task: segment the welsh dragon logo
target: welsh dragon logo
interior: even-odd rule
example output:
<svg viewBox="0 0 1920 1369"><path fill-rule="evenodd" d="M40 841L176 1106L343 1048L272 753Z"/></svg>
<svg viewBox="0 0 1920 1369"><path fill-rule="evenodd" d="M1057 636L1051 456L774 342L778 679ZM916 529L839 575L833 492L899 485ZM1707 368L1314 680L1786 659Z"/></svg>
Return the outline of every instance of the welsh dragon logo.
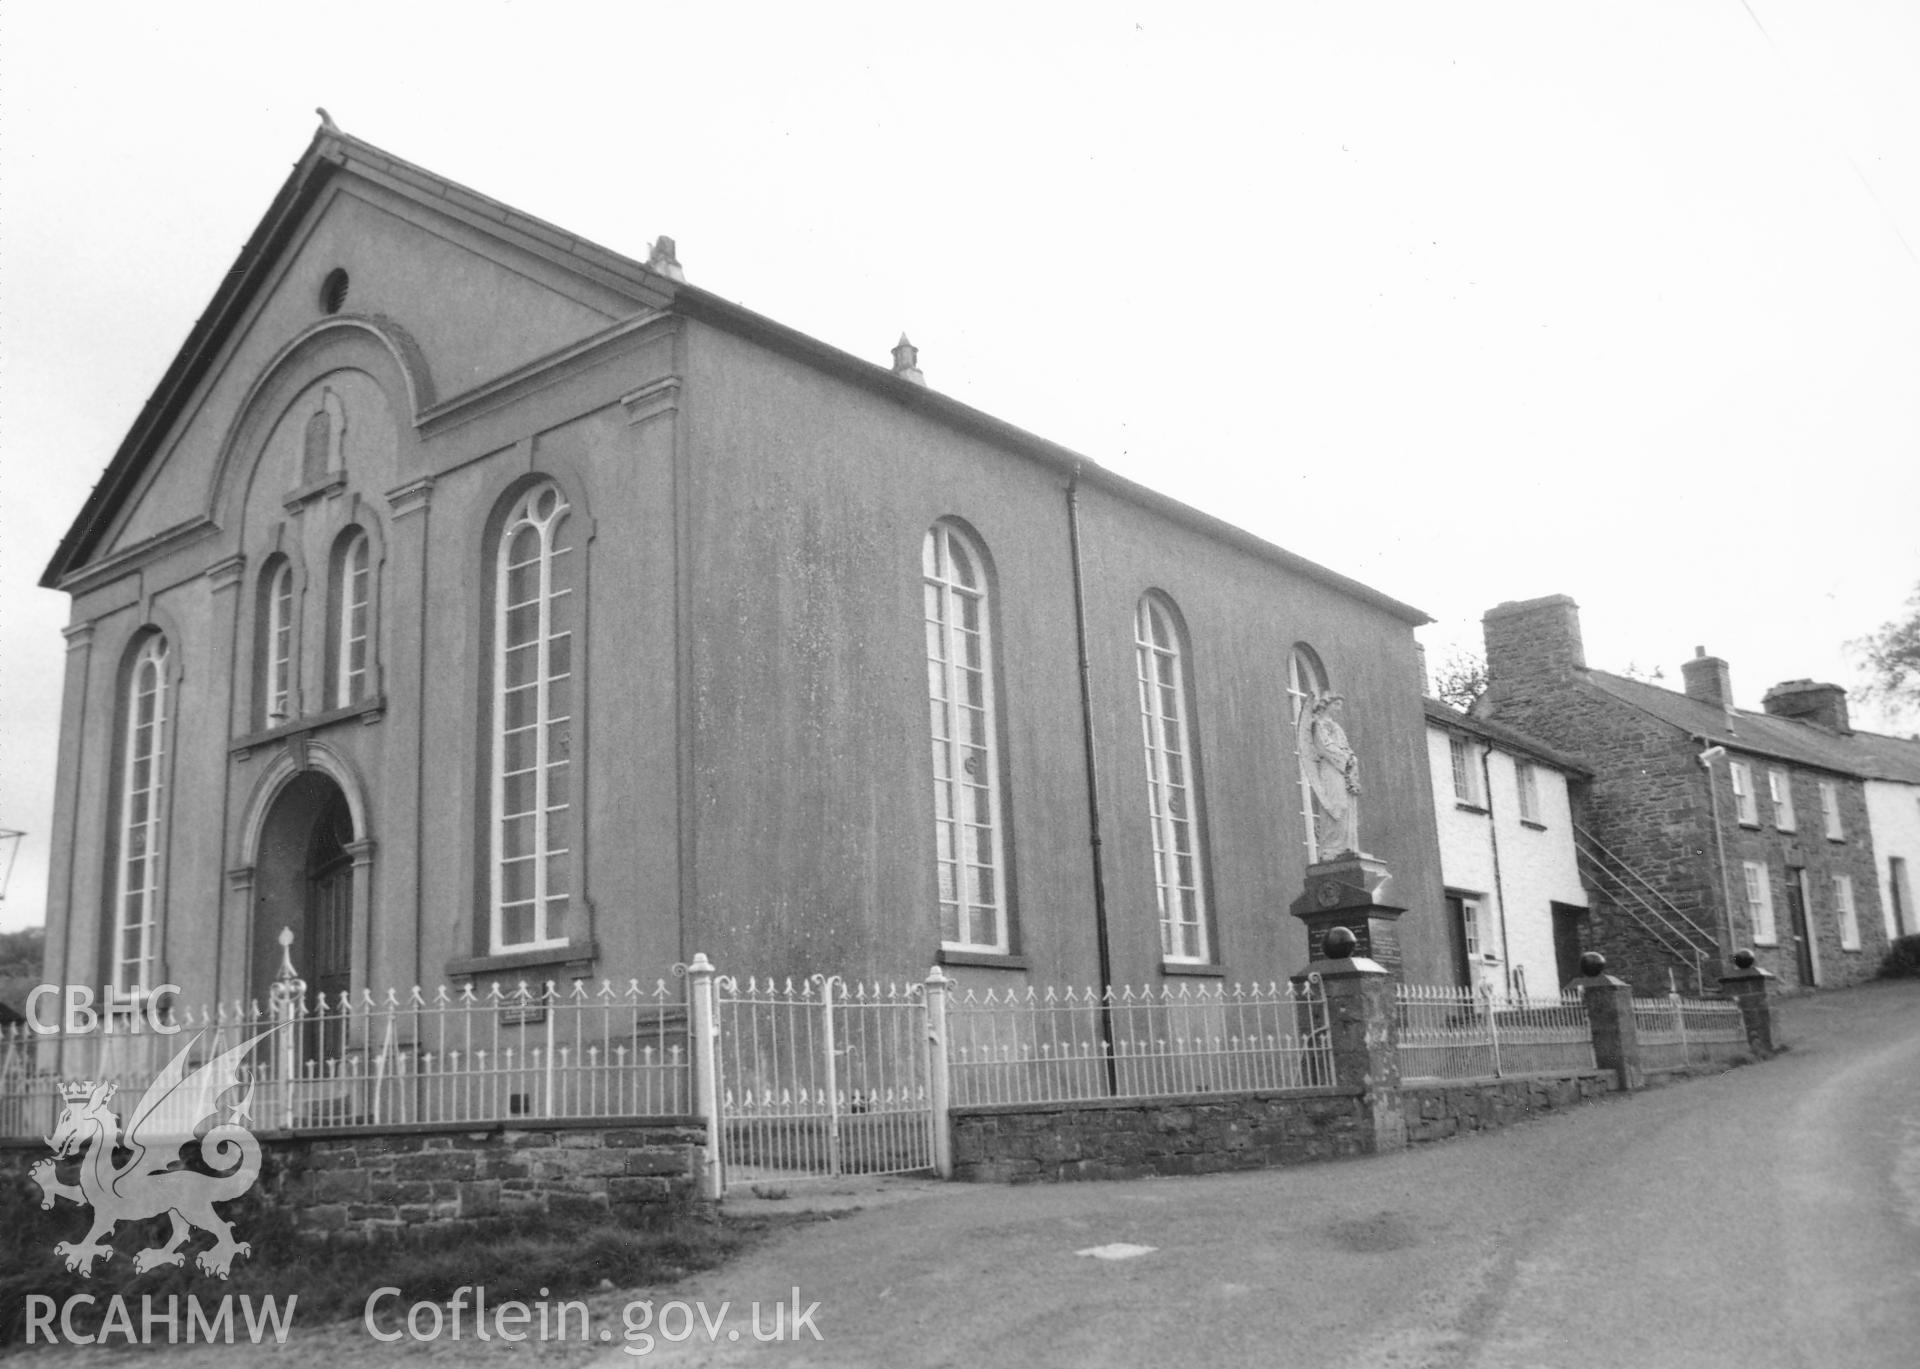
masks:
<svg viewBox="0 0 1920 1369"><path fill-rule="evenodd" d="M241 1061L255 1045L274 1033L271 1028L190 1071L189 1058L200 1037L192 1038L149 1085L128 1121L123 1142L115 1114L106 1105L118 1087L110 1082L74 1081L61 1086L65 1107L48 1143L56 1157L35 1163L29 1176L41 1187L43 1210L62 1197L93 1210L93 1225L82 1242L60 1242L53 1249L70 1270L91 1278L95 1260L110 1260L115 1252L107 1242L116 1224L168 1215L172 1230L166 1244L138 1251L132 1262L136 1275L164 1265L182 1266L186 1258L180 1249L196 1227L213 1236L215 1245L194 1257L198 1269L225 1280L236 1256L251 1254L251 1245L234 1241L232 1226L215 1212L213 1205L243 1195L257 1180L261 1166L261 1146L244 1123L253 1088L248 1083L237 1103L221 1106L222 1096L241 1085ZM56 1178L56 1161L79 1157L78 1184L65 1184ZM213 1173L185 1169L183 1152L198 1137L200 1158ZM125 1163L115 1164L115 1152L123 1145L130 1153ZM215 1122L200 1136L200 1123Z"/></svg>

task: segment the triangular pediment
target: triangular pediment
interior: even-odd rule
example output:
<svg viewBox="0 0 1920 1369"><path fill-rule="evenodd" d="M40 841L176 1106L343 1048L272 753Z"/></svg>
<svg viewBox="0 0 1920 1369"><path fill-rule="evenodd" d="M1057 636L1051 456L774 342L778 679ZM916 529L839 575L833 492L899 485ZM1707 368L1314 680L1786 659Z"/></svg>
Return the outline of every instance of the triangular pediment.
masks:
<svg viewBox="0 0 1920 1369"><path fill-rule="evenodd" d="M305 341L332 324L358 323L394 357L386 372L390 418L404 428L423 414L671 303L674 283L628 260L328 128L323 128L284 185L47 567L43 583L54 586L87 567L102 567L216 520L235 459L236 434L250 424L255 449L286 415L257 415L250 406L288 402L262 382Z"/></svg>

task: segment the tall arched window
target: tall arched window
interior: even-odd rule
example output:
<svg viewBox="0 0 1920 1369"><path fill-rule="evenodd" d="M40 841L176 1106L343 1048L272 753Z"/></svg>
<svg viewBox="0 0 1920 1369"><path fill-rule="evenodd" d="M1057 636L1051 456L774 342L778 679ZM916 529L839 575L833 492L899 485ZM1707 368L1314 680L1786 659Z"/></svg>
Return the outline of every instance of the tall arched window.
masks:
<svg viewBox="0 0 1920 1369"><path fill-rule="evenodd" d="M549 482L534 486L516 501L500 533L495 554L492 717L491 944L495 952L565 944L568 934L573 820L570 755L575 683L576 559L570 538L568 503L557 485Z"/></svg>
<svg viewBox="0 0 1920 1369"><path fill-rule="evenodd" d="M294 629L294 590L292 564L285 556L275 556L269 563L263 578L260 612L259 726L271 728L290 721L294 715L293 691Z"/></svg>
<svg viewBox="0 0 1920 1369"><path fill-rule="evenodd" d="M924 608L928 671L935 808L936 872L942 944L949 949L1002 954L1010 950L1001 785L987 571L983 554L959 528L941 522L928 531L923 546Z"/></svg>
<svg viewBox="0 0 1920 1369"><path fill-rule="evenodd" d="M333 706L341 707L358 702L369 693L371 674L371 578L369 538L363 529L353 528L342 538L337 549L333 569L332 684Z"/></svg>
<svg viewBox="0 0 1920 1369"><path fill-rule="evenodd" d="M1170 605L1151 593L1140 600L1135 620L1136 660L1163 959L1174 962L1205 963L1209 957L1203 865L1198 841L1197 794L1190 720L1192 705L1184 648Z"/></svg>
<svg viewBox="0 0 1920 1369"><path fill-rule="evenodd" d="M145 639L134 656L125 683L122 704L121 767L109 965L109 980L117 991L154 988L157 920L161 895L168 710L167 689L168 648L164 636L154 632Z"/></svg>
<svg viewBox="0 0 1920 1369"><path fill-rule="evenodd" d="M1304 644L1297 644L1290 655L1288 671L1289 718L1296 751L1301 816L1308 862L1312 863L1320 858L1314 798L1308 767L1308 758L1299 754L1297 741L1302 714L1310 708L1316 695L1326 692L1329 688L1325 671L1316 653Z"/></svg>

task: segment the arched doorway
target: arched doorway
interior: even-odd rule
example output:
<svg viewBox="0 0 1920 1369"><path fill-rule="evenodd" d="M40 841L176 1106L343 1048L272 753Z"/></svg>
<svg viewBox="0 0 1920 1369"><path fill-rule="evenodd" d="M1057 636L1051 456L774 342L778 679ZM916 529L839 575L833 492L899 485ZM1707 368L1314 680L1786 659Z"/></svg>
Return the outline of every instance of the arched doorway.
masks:
<svg viewBox="0 0 1920 1369"><path fill-rule="evenodd" d="M325 1005L324 1022L314 1022L303 1040L303 1058L318 1063L337 1057L343 1042L338 1006L352 988L355 898L353 846L360 835L354 831L351 805L336 780L320 770L307 770L293 777L277 795L263 823L256 860L252 982L254 1000L264 1007L281 966L280 932L290 930L293 938L288 954L307 987L307 1013Z"/></svg>

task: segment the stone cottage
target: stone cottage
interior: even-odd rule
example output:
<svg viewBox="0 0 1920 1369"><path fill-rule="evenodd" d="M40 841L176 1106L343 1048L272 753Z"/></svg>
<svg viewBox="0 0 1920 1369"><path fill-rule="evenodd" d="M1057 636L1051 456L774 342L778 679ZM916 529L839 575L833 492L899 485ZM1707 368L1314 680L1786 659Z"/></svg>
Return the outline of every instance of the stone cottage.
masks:
<svg viewBox="0 0 1920 1369"><path fill-rule="evenodd" d="M1712 987L1735 949L1749 947L1787 989L1846 985L1874 975L1888 942L1863 770L1854 743L1840 730L1809 718L1806 692L1787 685L1768 693L1759 713L1736 707L1728 663L1701 651L1683 665L1684 693L1590 668L1585 661L1577 605L1564 595L1498 605L1483 616L1490 687L1475 711L1540 737L1592 771L1579 840L1583 869L1596 894L1589 940L1609 958L1609 969L1645 992ZM1827 702L1845 695L1834 686L1818 686Z"/></svg>

